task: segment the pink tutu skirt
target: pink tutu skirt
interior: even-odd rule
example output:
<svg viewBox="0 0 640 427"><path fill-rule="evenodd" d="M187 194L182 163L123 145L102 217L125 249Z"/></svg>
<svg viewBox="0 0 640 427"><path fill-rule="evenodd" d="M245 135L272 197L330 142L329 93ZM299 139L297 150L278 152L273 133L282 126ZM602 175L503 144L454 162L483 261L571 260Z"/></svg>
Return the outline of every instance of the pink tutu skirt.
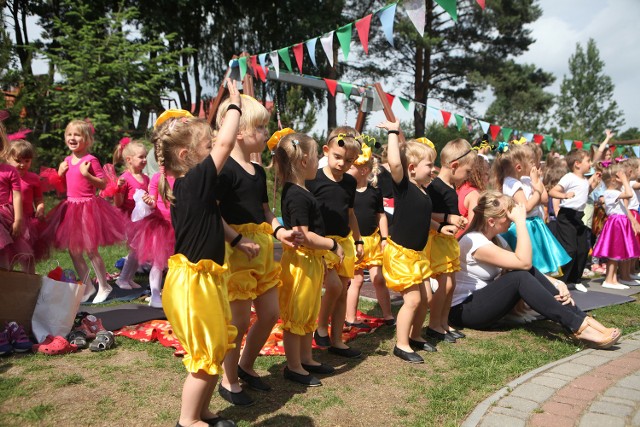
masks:
<svg viewBox="0 0 640 427"><path fill-rule="evenodd" d="M167 220L156 210L151 214L138 222L132 222L128 234L128 240L130 248L136 253L138 260L140 264L149 263L158 268L166 269L169 257L174 254L175 236L172 224Z"/></svg>
<svg viewBox="0 0 640 427"><path fill-rule="evenodd" d="M625 215L614 214L607 217L606 221L595 245L593 251L593 256L600 258L601 257L617 260L622 260L640 257L640 244L637 237L633 231L631 223Z"/></svg>
<svg viewBox="0 0 640 427"><path fill-rule="evenodd" d="M123 216L120 211L105 200L97 197L90 197L86 198L69 198L63 201L50 212L47 217L48 224L43 234L42 238L52 244L55 248L68 250L75 253L90 252L96 252L98 247L112 245L124 241L125 237L125 226L128 221Z"/></svg>
<svg viewBox="0 0 640 427"><path fill-rule="evenodd" d="M48 243L42 237L47 225L45 222L34 217L26 219L26 228L28 236L28 241L33 251L36 262L49 257L50 248Z"/></svg>
<svg viewBox="0 0 640 427"><path fill-rule="evenodd" d="M10 264L17 262L27 262L24 258L33 259L33 250L28 240L29 236L28 227L23 227L23 235L14 239L11 234L14 220L14 213L12 204L5 204L0 206L0 248L5 254Z"/></svg>

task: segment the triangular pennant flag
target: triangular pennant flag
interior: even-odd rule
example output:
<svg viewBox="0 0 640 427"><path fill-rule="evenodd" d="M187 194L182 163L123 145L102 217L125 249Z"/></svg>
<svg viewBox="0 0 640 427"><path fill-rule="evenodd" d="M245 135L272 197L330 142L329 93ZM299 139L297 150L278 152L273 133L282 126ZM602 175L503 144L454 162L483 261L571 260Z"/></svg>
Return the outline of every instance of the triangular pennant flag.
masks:
<svg viewBox="0 0 640 427"><path fill-rule="evenodd" d="M329 62L332 68L333 66L333 37L334 33L333 31L329 33L320 38L321 44Z"/></svg>
<svg viewBox="0 0 640 427"><path fill-rule="evenodd" d="M301 43L297 43L299 44L294 45L292 49L293 49L295 60L301 75L303 72L302 66L303 64L303 44Z"/></svg>
<svg viewBox="0 0 640 427"><path fill-rule="evenodd" d="M492 141L496 141L498 135L500 131L501 127L497 125L491 124L489 127L489 132L491 136Z"/></svg>
<svg viewBox="0 0 640 427"><path fill-rule="evenodd" d="M477 2L484 11L485 8L485 0L476 0Z"/></svg>
<svg viewBox="0 0 640 427"><path fill-rule="evenodd" d="M474 123L472 119L470 118L466 118L467 129L469 133L472 133L473 131L473 123Z"/></svg>
<svg viewBox="0 0 640 427"><path fill-rule="evenodd" d="M258 65L257 60L257 55L256 57L255 55L250 57L251 65L252 68L255 76L259 78L264 82L266 82L266 76L264 70L261 66Z"/></svg>
<svg viewBox="0 0 640 427"><path fill-rule="evenodd" d="M435 0L452 18L456 23L458 19L457 14L457 0Z"/></svg>
<svg viewBox="0 0 640 427"><path fill-rule="evenodd" d="M317 38L312 38L314 39L307 40L305 44L306 44L307 49L312 62L315 68L316 67L317 68L315 53Z"/></svg>
<svg viewBox="0 0 640 427"><path fill-rule="evenodd" d="M640 158L640 146L633 146L632 149L634 153L637 158Z"/></svg>
<svg viewBox="0 0 640 427"><path fill-rule="evenodd" d="M577 149L582 149L583 147L583 141L575 140L574 143Z"/></svg>
<svg viewBox="0 0 640 427"><path fill-rule="evenodd" d="M502 131L503 138L505 142L509 142L510 141L509 139L511 135L513 129L504 127L503 126Z"/></svg>
<svg viewBox="0 0 640 427"><path fill-rule="evenodd" d="M258 67L259 69L257 62L257 57L258 56L254 55L249 57L249 63L254 74L258 73L257 72Z"/></svg>
<svg viewBox="0 0 640 427"><path fill-rule="evenodd" d="M551 148L553 144L554 141L552 136L545 136L544 138L546 147L548 151L552 149Z"/></svg>
<svg viewBox="0 0 640 427"><path fill-rule="evenodd" d="M394 44L393 32L394 20L396 11L397 3L394 3L381 10L378 14L385 36L387 40L393 48Z"/></svg>
<svg viewBox="0 0 640 427"><path fill-rule="evenodd" d="M410 100L400 97L398 97L398 98L402 105L405 109L407 111L409 111L410 105Z"/></svg>
<svg viewBox="0 0 640 427"><path fill-rule="evenodd" d="M484 134L488 133L489 128L490 124L489 123L478 119L479 120L477 120L480 125L482 130Z"/></svg>
<svg viewBox="0 0 640 427"><path fill-rule="evenodd" d="M291 58L290 57L289 51L289 47L285 47L278 50L278 53L284 62L289 72L292 72Z"/></svg>
<svg viewBox="0 0 640 427"><path fill-rule="evenodd" d="M279 59L278 52L274 51L273 51L269 53L269 55L270 59L274 67L275 73L276 73L276 77L279 77Z"/></svg>
<svg viewBox="0 0 640 427"><path fill-rule="evenodd" d="M583 144L583 149L589 151L591 147L592 143L593 142L586 142L584 143Z"/></svg>
<svg viewBox="0 0 640 427"><path fill-rule="evenodd" d="M247 70L247 57L245 56L241 56L243 57L239 57L238 60L240 71L240 77L241 81L245 77Z"/></svg>
<svg viewBox="0 0 640 427"><path fill-rule="evenodd" d="M463 124L464 120L464 117L456 113L454 113L454 116L455 118L458 131L461 131L462 129Z"/></svg>
<svg viewBox="0 0 640 427"><path fill-rule="evenodd" d="M521 135L528 141L532 141L534 136L534 134L530 132L525 132Z"/></svg>
<svg viewBox="0 0 640 427"><path fill-rule="evenodd" d="M258 55L258 59L261 67L266 74L266 58L268 54L267 53L263 53Z"/></svg>
<svg viewBox="0 0 640 427"><path fill-rule="evenodd" d="M322 80L324 80L331 95L335 97L336 94L337 82L338 81L334 80L325 78Z"/></svg>
<svg viewBox="0 0 640 427"><path fill-rule="evenodd" d="M571 151L571 147L573 143L573 140L567 139L566 139L562 142L564 142L564 145L567 152Z"/></svg>
<svg viewBox="0 0 640 427"><path fill-rule="evenodd" d="M351 94L353 88L353 84L348 83L340 82L340 86L341 86L346 97L348 98L352 95Z"/></svg>
<svg viewBox="0 0 640 427"><path fill-rule="evenodd" d="M443 110L441 110L441 112L443 120L443 126L446 127L448 126L448 123L451 117L451 113Z"/></svg>
<svg viewBox="0 0 640 427"><path fill-rule="evenodd" d="M345 61L348 60L348 56L350 51L350 44L351 42L353 29L352 28L353 23L350 23L338 29L336 32L337 37L345 58Z"/></svg>
<svg viewBox="0 0 640 427"><path fill-rule="evenodd" d="M442 117L439 109L435 107L428 105L427 107L428 111L430 111L432 115L435 120L438 120Z"/></svg>
<svg viewBox="0 0 640 427"><path fill-rule="evenodd" d="M533 137L533 142L538 145L541 144L544 138L544 136L539 134L535 134Z"/></svg>
<svg viewBox="0 0 640 427"><path fill-rule="evenodd" d="M361 43L363 47L364 52L368 55L368 47L369 33L372 14L371 14L355 22L356 29Z"/></svg>
<svg viewBox="0 0 640 427"><path fill-rule="evenodd" d="M403 6L409 18L419 33L421 37L424 37L424 32L426 17L426 7L425 0L406 0L403 2Z"/></svg>
<svg viewBox="0 0 640 427"><path fill-rule="evenodd" d="M392 106L393 102L395 98L395 96L389 93L385 93L386 96L390 106Z"/></svg>

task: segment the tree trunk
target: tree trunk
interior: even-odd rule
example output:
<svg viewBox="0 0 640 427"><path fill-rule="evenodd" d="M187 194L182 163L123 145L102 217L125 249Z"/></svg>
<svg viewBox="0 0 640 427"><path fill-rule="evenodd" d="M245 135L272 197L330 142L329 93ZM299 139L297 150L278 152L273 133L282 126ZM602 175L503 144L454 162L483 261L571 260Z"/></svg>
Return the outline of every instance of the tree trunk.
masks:
<svg viewBox="0 0 640 427"><path fill-rule="evenodd" d="M327 135L333 129L337 127L337 112L336 97L331 95L327 90ZM337 69L336 70L337 62L337 47L334 43L334 67L330 67L328 70L328 78L330 79L337 80L338 76Z"/></svg>
<svg viewBox="0 0 640 427"><path fill-rule="evenodd" d="M431 63L430 64L431 50L429 43L422 46L417 46L415 58L414 95L414 99L418 102L425 104L425 108L414 108L414 124L416 137L424 136L425 130L425 125L427 110L426 106L428 98ZM433 20L433 6L432 2L427 2L426 23L425 31L427 36L431 37L431 27Z"/></svg>
<svg viewBox="0 0 640 427"><path fill-rule="evenodd" d="M202 86L200 81L199 62L199 56L197 50L193 55L194 69L195 91L195 107L193 113L194 116L197 117L199 116L201 108L201 100Z"/></svg>

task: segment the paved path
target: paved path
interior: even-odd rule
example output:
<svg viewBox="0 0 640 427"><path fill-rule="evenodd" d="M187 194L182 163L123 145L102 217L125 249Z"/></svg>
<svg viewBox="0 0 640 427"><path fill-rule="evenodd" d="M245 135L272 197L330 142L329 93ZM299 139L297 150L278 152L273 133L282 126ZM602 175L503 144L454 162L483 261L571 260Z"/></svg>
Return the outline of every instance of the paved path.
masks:
<svg viewBox="0 0 640 427"><path fill-rule="evenodd" d="M640 331L622 338L613 350L586 350L539 368L516 379L480 404L465 420L462 427L547 426L611 427L640 426Z"/></svg>

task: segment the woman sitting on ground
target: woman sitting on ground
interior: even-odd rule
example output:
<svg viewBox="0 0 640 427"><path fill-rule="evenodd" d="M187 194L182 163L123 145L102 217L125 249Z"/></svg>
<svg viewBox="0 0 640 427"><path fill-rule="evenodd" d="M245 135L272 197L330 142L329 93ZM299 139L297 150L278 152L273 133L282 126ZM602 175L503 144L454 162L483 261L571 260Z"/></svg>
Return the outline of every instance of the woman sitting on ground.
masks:
<svg viewBox="0 0 640 427"><path fill-rule="evenodd" d="M460 240L461 271L456 273L456 285L449 319L452 325L477 329L486 329L502 318L522 299L532 308L547 318L559 323L575 337L590 346L597 348L609 348L619 340L622 332L616 328L607 328L576 307L565 284L556 280L557 289L547 278L532 266L532 246L526 226L526 208L521 205L514 205L513 199L495 191L484 191L480 196L474 211L475 215L467 231ZM508 245L499 235L508 229L512 220L516 225L517 243L515 252L508 251Z"/></svg>

